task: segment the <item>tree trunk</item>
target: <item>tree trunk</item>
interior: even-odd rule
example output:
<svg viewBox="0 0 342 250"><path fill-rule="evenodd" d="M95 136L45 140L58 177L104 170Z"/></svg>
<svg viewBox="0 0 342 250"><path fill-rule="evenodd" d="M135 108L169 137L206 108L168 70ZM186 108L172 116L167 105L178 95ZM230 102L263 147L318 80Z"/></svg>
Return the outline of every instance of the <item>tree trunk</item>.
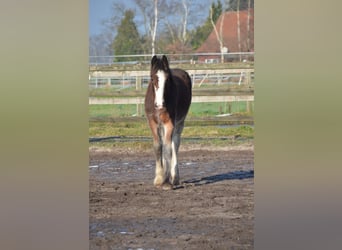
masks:
<svg viewBox="0 0 342 250"><path fill-rule="evenodd" d="M240 4L240 0L238 0L237 3L237 32L238 44L239 56L240 62L241 60L241 45L240 30L240 14L239 16L240 12L239 14Z"/></svg>
<svg viewBox="0 0 342 250"><path fill-rule="evenodd" d="M221 55L221 63L223 63L223 49L222 32L222 22L223 24L222 18L223 20L223 15L221 15L222 17L220 20L221 22L221 32L220 32L221 34L218 33L216 26L213 20L213 10L211 6L210 9L210 20L212 25L218 41L219 43Z"/></svg>
<svg viewBox="0 0 342 250"><path fill-rule="evenodd" d="M222 11L221 17L220 28L220 33L221 41L220 45L221 59L221 63L224 63L224 54L225 52L223 46L224 48L223 43L223 26L225 15L226 14Z"/></svg>
<svg viewBox="0 0 342 250"><path fill-rule="evenodd" d="M152 51L152 56L155 55L155 42L157 30L158 18L158 0L154 0L154 20L152 33L151 35L152 39L151 43Z"/></svg>
<svg viewBox="0 0 342 250"><path fill-rule="evenodd" d="M247 51L250 52L250 0L248 0L248 8L247 12L248 10L247 23Z"/></svg>
<svg viewBox="0 0 342 250"><path fill-rule="evenodd" d="M169 21L167 20L165 23L169 31L173 45L174 44L176 43L176 36L174 31Z"/></svg>
<svg viewBox="0 0 342 250"><path fill-rule="evenodd" d="M182 42L184 46L186 42L187 29L188 13L188 8L186 0L183 0L182 2L184 9L184 16L183 23L182 38Z"/></svg>

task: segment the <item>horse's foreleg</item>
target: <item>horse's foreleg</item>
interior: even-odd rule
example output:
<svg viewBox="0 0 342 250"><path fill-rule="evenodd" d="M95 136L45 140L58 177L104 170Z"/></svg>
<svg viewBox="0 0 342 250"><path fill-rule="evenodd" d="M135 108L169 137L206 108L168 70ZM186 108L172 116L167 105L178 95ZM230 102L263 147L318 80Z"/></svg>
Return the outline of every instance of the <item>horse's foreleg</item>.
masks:
<svg viewBox="0 0 342 250"><path fill-rule="evenodd" d="M154 140L154 141L153 145L156 158L155 176L154 181L154 185L156 186L160 186L164 183L165 177L164 168L163 170L162 161L162 146L159 140Z"/></svg>
<svg viewBox="0 0 342 250"><path fill-rule="evenodd" d="M171 177L171 173L173 154L172 139L173 129L173 125L171 121L168 122L163 125L163 135L162 139L163 143L162 150L162 163L164 170L165 177L165 181L163 185L166 188L171 187L173 183Z"/></svg>
<svg viewBox="0 0 342 250"><path fill-rule="evenodd" d="M162 163L162 146L161 141L159 128L157 124L152 120L150 120L149 123L152 132L153 138L153 147L156 159L155 173L154 184L156 186L160 186L164 183L165 177L163 168Z"/></svg>

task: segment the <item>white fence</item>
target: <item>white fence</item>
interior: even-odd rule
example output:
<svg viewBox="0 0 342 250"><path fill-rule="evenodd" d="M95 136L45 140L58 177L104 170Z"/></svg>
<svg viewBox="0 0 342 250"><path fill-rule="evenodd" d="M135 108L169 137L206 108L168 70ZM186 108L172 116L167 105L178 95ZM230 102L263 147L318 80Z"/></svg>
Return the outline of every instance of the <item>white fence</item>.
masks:
<svg viewBox="0 0 342 250"><path fill-rule="evenodd" d="M137 87L135 89L146 88L150 79L150 71L131 71L94 71L89 74L89 88L110 87L120 89L132 88ZM254 69L208 69L206 70L203 69L199 70L187 70L187 71L192 79L193 87L200 87L203 85L210 85L239 84L252 84L254 81Z"/></svg>
<svg viewBox="0 0 342 250"><path fill-rule="evenodd" d="M151 58L151 54L140 54L136 55L98 56L89 56L89 65L93 66L100 65L129 65L146 63L150 63ZM170 60L170 64L179 63L187 63L191 64L198 63L220 63L221 53L193 53L189 54L165 54ZM235 53L223 53L223 55L225 62L232 61L254 61L254 52L237 52Z"/></svg>
<svg viewBox="0 0 342 250"><path fill-rule="evenodd" d="M197 103L216 102L249 102L254 101L254 96L252 95L243 95L239 96L193 96L192 99L192 103ZM144 97L136 97L114 98L107 98L89 97L89 105L110 104L144 104Z"/></svg>

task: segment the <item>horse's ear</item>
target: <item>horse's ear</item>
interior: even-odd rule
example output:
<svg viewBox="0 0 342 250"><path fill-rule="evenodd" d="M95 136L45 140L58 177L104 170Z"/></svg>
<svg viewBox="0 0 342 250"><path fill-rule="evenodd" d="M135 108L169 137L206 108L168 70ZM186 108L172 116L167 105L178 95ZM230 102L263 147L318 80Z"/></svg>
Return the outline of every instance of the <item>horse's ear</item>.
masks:
<svg viewBox="0 0 342 250"><path fill-rule="evenodd" d="M169 69L169 65L167 57L164 55L162 57L162 61L165 68L168 69Z"/></svg>
<svg viewBox="0 0 342 250"><path fill-rule="evenodd" d="M152 58L151 63L151 65L154 65L157 60L157 56L155 54Z"/></svg>

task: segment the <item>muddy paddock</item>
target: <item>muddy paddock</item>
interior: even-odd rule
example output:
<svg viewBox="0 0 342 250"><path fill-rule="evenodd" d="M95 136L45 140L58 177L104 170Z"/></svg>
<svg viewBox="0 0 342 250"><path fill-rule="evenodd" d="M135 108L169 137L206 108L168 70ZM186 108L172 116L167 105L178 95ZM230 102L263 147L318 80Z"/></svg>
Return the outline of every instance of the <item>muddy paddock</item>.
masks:
<svg viewBox="0 0 342 250"><path fill-rule="evenodd" d="M178 159L179 163L181 184L173 190L166 191L157 189L153 186L154 170L154 158L152 150L142 151L136 151L112 149L113 150L91 147L89 153L90 157L89 168L90 214L89 225L90 249L217 249L253 249L254 205L254 182L253 145L247 145L215 148L192 145L181 146Z"/></svg>

